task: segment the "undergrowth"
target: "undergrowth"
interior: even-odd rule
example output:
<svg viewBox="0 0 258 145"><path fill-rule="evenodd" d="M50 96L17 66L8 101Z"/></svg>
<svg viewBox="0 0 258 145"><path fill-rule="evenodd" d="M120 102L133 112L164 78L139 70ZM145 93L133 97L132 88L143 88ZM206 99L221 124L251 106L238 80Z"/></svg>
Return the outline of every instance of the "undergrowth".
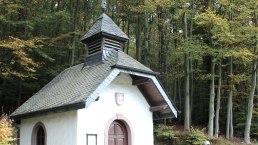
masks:
<svg viewBox="0 0 258 145"><path fill-rule="evenodd" d="M209 140L209 138L205 133L205 129L197 129L191 128L191 130L189 134L187 136L187 142L191 143L189 144L198 145L202 145L205 141Z"/></svg>
<svg viewBox="0 0 258 145"><path fill-rule="evenodd" d="M172 126L158 125L160 126L155 126L154 129L154 133L155 139L159 142L166 143L164 144L169 144L173 142L173 139L174 141L177 137L178 133L175 131L174 131Z"/></svg>
<svg viewBox="0 0 258 145"><path fill-rule="evenodd" d="M0 145L11 145L12 142L16 140L15 139L13 136L14 132L14 128L13 130L11 123L12 125L12 122L10 118L6 115L2 115L1 117L0 115Z"/></svg>
<svg viewBox="0 0 258 145"><path fill-rule="evenodd" d="M175 130L173 126L171 126L159 125L154 127L155 145L204 145L202 144L206 141L210 141L212 145L235 145L234 143L228 140L221 137L222 138L213 138L206 135L206 129L193 128L192 127L190 132L186 132L182 130Z"/></svg>

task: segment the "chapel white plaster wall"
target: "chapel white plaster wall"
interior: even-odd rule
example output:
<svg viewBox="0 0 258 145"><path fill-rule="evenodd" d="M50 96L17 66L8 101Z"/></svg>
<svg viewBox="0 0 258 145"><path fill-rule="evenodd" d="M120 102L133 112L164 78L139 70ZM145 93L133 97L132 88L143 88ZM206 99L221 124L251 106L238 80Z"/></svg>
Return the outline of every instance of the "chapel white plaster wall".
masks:
<svg viewBox="0 0 258 145"><path fill-rule="evenodd" d="M97 134L98 145L104 145L104 133L107 122L114 116L121 114L129 120L132 127L133 135L133 145L153 145L153 123L152 114L149 110L149 105L137 87L132 85L132 80L129 76L125 74L121 74L106 88L104 92L100 94L100 97L98 101L94 102L87 108L78 110L77 137L77 145L86 145L86 134ZM115 93L117 92L124 93L124 104L120 106L117 105L115 99Z"/></svg>
<svg viewBox="0 0 258 145"><path fill-rule="evenodd" d="M77 111L68 111L70 112L57 113L45 115L39 117L35 117L27 119L23 119L21 122L20 133L20 145L31 145L31 139L33 128L38 122L42 122L45 126L47 134L47 144L45 145L76 145L77 121Z"/></svg>

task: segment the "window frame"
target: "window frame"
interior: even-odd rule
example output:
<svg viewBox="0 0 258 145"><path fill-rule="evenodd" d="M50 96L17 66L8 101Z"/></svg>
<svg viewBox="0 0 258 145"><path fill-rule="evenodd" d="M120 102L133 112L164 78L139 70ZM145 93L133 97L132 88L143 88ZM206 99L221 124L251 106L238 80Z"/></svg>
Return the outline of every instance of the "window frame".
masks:
<svg viewBox="0 0 258 145"><path fill-rule="evenodd" d="M86 134L86 145L91 145L93 144L90 144L89 139L89 137L94 137L95 141L96 141L94 145L97 145L97 134Z"/></svg>
<svg viewBox="0 0 258 145"><path fill-rule="evenodd" d="M38 133L39 129L42 128L44 133L44 145L47 145L47 131L45 125L41 122L39 122L35 124L32 131L31 140L31 145L37 145Z"/></svg>

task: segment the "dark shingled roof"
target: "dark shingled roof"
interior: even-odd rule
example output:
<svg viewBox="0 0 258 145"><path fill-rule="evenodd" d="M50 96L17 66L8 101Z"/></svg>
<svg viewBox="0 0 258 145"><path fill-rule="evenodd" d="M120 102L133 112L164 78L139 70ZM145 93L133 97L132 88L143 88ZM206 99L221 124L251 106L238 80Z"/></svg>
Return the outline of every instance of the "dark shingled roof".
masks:
<svg viewBox="0 0 258 145"><path fill-rule="evenodd" d="M49 83L17 109L13 112L11 116L20 116L28 114L42 111L47 110L54 108L58 108L64 106L68 106L73 104L84 103L87 99L96 89L107 77L111 72L113 68L112 66L119 65L131 69L152 73L154 72L123 52L119 50L120 51L113 51L113 55L102 63L90 66L84 66L84 64L80 64L72 67L65 70L56 77Z"/></svg>
<svg viewBox="0 0 258 145"><path fill-rule="evenodd" d="M83 41L89 39L89 38L102 32L116 37L120 39L128 40L128 38L126 34L115 24L111 18L104 13L95 21L95 23L94 24L87 33L83 36L81 40Z"/></svg>

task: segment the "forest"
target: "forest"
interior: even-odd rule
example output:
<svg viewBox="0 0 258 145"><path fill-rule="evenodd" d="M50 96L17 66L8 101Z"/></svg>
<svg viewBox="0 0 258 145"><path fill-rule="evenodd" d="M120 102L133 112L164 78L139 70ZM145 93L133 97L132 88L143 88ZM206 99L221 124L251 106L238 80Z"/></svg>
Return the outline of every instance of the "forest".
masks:
<svg viewBox="0 0 258 145"><path fill-rule="evenodd" d="M222 135L228 138L241 137L247 145L251 140L258 140L258 99L257 76L258 22L258 0L107 0L107 13L114 21L128 36L129 40L123 47L123 51L158 73L158 77L160 81L178 110L179 116L174 121L181 123L186 131L190 131L192 126L199 126L207 128L207 135L217 137ZM86 51L85 46L80 41L81 37L85 34L101 14L101 0L0 0L0 98L1 114L10 114L23 103L66 68L84 62Z"/></svg>

